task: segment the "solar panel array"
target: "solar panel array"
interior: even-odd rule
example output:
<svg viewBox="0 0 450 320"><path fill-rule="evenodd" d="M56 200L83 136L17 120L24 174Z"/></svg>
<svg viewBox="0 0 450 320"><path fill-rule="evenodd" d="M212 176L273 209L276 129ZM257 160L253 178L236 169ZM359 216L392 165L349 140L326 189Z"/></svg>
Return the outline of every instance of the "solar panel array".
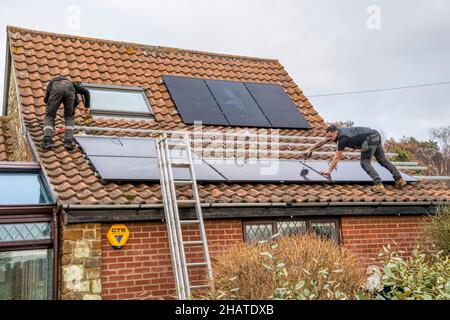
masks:
<svg viewBox="0 0 450 320"><path fill-rule="evenodd" d="M372 180L362 168L358 162L346 161L339 162L337 167L332 173L330 177L325 177L319 171L328 168L328 163L324 161L310 161L267 159L227 159L194 157L194 168L198 182L273 183L287 183L291 182L312 183L350 183L354 182L363 183L373 182ZM103 180L116 181L150 181L155 182L160 180L157 155L155 150L156 140L147 138L132 138L77 136L76 139L92 164L100 175ZM392 175L377 163L372 163L384 182L389 182L393 181ZM174 179L179 180L189 180L188 168L174 168ZM179 150L172 150L171 153L173 160L186 158ZM417 180L403 173L401 174L407 182L413 182Z"/></svg>
<svg viewBox="0 0 450 320"><path fill-rule="evenodd" d="M310 127L306 120L285 92L279 85L273 84L252 83L220 80L211 80L164 75L163 79L180 114L184 123L189 124L199 121L206 125L219 125L253 127L306 129Z"/></svg>
<svg viewBox="0 0 450 320"><path fill-rule="evenodd" d="M86 136L76 136L76 139L87 156L89 160L99 173L103 180L128 181L159 181L160 177L156 149L156 142L154 139L136 138L98 137ZM224 177L219 174L202 159L196 158L194 162L194 168L198 180L213 182L225 181ZM189 180L188 168L174 168L174 178L177 180ZM174 160L186 158L182 151L178 150L172 150L171 155Z"/></svg>

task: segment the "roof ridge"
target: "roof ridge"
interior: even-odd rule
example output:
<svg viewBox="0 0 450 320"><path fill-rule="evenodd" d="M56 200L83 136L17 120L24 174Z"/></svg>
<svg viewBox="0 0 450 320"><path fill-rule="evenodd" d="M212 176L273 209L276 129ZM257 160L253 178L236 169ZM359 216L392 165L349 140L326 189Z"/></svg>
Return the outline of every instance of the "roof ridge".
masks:
<svg viewBox="0 0 450 320"><path fill-rule="evenodd" d="M238 59L254 61L258 61L275 62L280 64L278 59L263 58L240 55L226 54L211 52L188 49L177 48L175 47L157 46L133 42L129 42L98 38L65 34L45 31L42 31L7 25L7 33L21 32L34 33L43 35L54 36L62 38L72 39L76 39L88 41L94 41L98 43L112 44L116 44L132 46L136 46L142 48L150 48L153 50L160 50L170 52L178 51L177 52L196 54L232 59Z"/></svg>

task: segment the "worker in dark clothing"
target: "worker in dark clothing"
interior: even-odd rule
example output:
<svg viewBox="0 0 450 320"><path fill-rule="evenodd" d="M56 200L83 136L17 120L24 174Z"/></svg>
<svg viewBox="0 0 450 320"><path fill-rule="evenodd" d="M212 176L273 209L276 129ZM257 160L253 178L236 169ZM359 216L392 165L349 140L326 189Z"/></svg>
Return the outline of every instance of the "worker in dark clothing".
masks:
<svg viewBox="0 0 450 320"><path fill-rule="evenodd" d="M313 151L327 143L332 142L337 143L337 151L328 169L320 172L328 177L334 169L341 158L346 147L353 149L361 149L361 166L374 181L373 191L381 193L386 191L377 172L371 164L371 159L374 156L378 163L387 169L393 176L395 180L395 187L401 189L407 184L397 169L390 161L386 159L384 150L381 141L381 136L379 132L373 129L365 127L338 128L332 124L326 130L326 139L318 142L311 146L306 152L306 156L310 157Z"/></svg>
<svg viewBox="0 0 450 320"><path fill-rule="evenodd" d="M83 95L85 108L84 113L85 114L89 113L90 103L90 96L89 91L81 86L79 82L72 82L69 77L59 76L53 79L49 82L44 100L46 104L46 111L44 121L44 135L43 142L41 146L44 149L48 149L54 146L52 140L52 135L55 124L55 118L59 107L63 102L64 106L65 129L64 146L67 150L74 150L73 140L73 136L75 117L75 109L78 105L80 101L77 95L79 94Z"/></svg>

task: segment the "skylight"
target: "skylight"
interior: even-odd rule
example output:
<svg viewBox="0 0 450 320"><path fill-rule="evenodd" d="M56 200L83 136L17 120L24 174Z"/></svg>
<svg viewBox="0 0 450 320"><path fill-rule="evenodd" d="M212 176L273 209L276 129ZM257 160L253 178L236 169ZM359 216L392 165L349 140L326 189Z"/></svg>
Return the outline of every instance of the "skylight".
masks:
<svg viewBox="0 0 450 320"><path fill-rule="evenodd" d="M39 173L29 172L0 172L0 205L20 205L43 204L51 204L51 198L46 187L45 186Z"/></svg>
<svg viewBox="0 0 450 320"><path fill-rule="evenodd" d="M150 104L145 94L144 89L140 87L118 86L109 85L91 84L86 83L82 85L89 90L91 98L91 110L94 115L121 116L126 116L145 117L152 116L153 114Z"/></svg>

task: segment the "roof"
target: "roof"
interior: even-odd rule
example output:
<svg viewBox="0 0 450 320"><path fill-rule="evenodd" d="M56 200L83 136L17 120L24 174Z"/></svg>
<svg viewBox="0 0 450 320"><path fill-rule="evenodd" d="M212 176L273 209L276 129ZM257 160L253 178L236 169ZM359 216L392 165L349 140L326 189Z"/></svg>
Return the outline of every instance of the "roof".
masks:
<svg viewBox="0 0 450 320"><path fill-rule="evenodd" d="M85 82L144 87L156 119L143 121L106 119L85 121L77 113L76 124L122 128L143 128L165 130L193 128L183 123L165 85L161 81L161 76L166 74L214 79L272 83L280 84L309 122L312 128L308 130L280 130L280 134L319 137L324 131L325 123L278 60L244 57L112 41L72 36L8 27L8 36L24 120L29 131L40 162L57 196L59 203L74 204L148 204L161 203L160 184L138 184L106 182L101 180L79 150L69 153L63 148L61 138L56 137L57 148L44 152L37 148L42 138L42 125L45 107L43 100L46 85L49 80L63 72L69 72L73 79ZM426 181L408 185L402 192L388 185L386 194L380 195L373 193L367 185L345 184L200 184L199 191L202 202L213 203L346 202L403 202L426 201L448 201L450 194L449 189L436 182ZM216 126L208 126L208 130L226 131L231 128ZM57 122L62 122L62 107ZM248 128L251 133L259 130Z"/></svg>
<svg viewBox="0 0 450 320"><path fill-rule="evenodd" d="M0 116L0 161L7 161L9 157L8 154L9 154L13 144L9 130L9 121L10 121L9 117Z"/></svg>

